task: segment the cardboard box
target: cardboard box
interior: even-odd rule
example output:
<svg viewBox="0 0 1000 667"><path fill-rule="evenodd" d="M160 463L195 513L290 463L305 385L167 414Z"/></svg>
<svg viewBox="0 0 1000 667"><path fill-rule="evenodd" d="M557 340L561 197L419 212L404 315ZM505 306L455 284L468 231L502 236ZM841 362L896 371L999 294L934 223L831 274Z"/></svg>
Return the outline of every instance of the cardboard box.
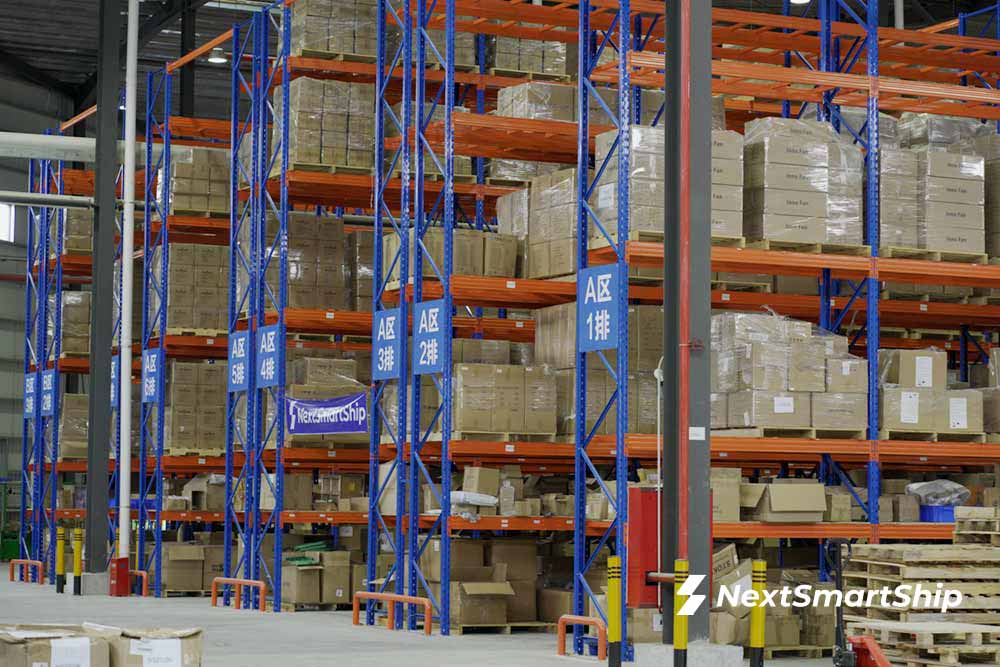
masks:
<svg viewBox="0 0 1000 667"><path fill-rule="evenodd" d="M492 496L497 496L500 482L500 471L495 468L467 467L466 466L461 490L475 493L479 493Z"/></svg>
<svg viewBox="0 0 1000 667"><path fill-rule="evenodd" d="M508 581L465 581L463 582L452 582L450 590L451 618L451 626L472 625L503 625L507 623L507 610L508 598L513 597L516 593ZM431 593L440 600L440 583L430 583Z"/></svg>
<svg viewBox="0 0 1000 667"><path fill-rule="evenodd" d="M211 590L213 579L225 576L224 571L224 558L225 546L220 544L208 544L203 546L204 559L203 564L203 575L202 590ZM231 553L231 565L235 567L235 548Z"/></svg>
<svg viewBox="0 0 1000 667"><path fill-rule="evenodd" d="M934 431L938 424L935 403L938 393L930 389L890 387L883 387L880 392L880 429L891 430Z"/></svg>
<svg viewBox="0 0 1000 667"><path fill-rule="evenodd" d="M717 599L721 579L737 569L739 562L735 543L728 543L720 547L718 547L713 551L712 564L712 601Z"/></svg>
<svg viewBox="0 0 1000 667"><path fill-rule="evenodd" d="M562 615L573 614L573 591L553 588L544 588L537 591L537 616L539 621L551 623L556 623Z"/></svg>
<svg viewBox="0 0 1000 667"><path fill-rule="evenodd" d="M943 390L947 388L947 354L944 350L934 349L923 350L879 350L879 376L882 382L904 388L917 388Z"/></svg>
<svg viewBox="0 0 1000 667"><path fill-rule="evenodd" d="M217 475L197 475L187 482L183 488L182 495L188 499L191 510L198 511L224 511L226 502L224 477Z"/></svg>
<svg viewBox="0 0 1000 667"><path fill-rule="evenodd" d="M781 647L798 646L800 642L800 618L793 616L769 616L765 624L765 646L770 647Z"/></svg>
<svg viewBox="0 0 1000 667"><path fill-rule="evenodd" d="M741 507L747 510L752 520L768 523L812 523L822 521L827 507L824 486L817 483L788 483L795 480L776 480L770 484L752 483L742 483L740 489Z"/></svg>
<svg viewBox="0 0 1000 667"><path fill-rule="evenodd" d="M82 628L61 628L43 629L39 627L23 627L13 626L0 631L0 663L7 667L47 667L51 665L57 665L97 667L107 667L111 666L109 642L105 637L86 636Z"/></svg>
<svg viewBox="0 0 1000 667"><path fill-rule="evenodd" d="M851 522L851 510L852 500L851 496L845 493L833 493L827 492L826 499L827 503L827 507L823 517L823 522Z"/></svg>
<svg viewBox="0 0 1000 667"><path fill-rule="evenodd" d="M180 543L162 543L162 560L161 575L163 580L162 588L167 591L203 591L204 577L203 570L205 555L205 546L196 544Z"/></svg>
<svg viewBox="0 0 1000 667"><path fill-rule="evenodd" d="M451 563L453 574L458 568L483 567L485 560L485 550L483 541L468 539L451 539ZM420 571L428 582L439 582L441 578L441 543L439 538L433 538L425 548L420 559Z"/></svg>
<svg viewBox="0 0 1000 667"><path fill-rule="evenodd" d="M323 563L321 578L321 603L326 604L350 604L352 600L351 575L352 577L350 557L344 562L327 564ZM335 553L348 553L346 552L331 552Z"/></svg>
<svg viewBox="0 0 1000 667"><path fill-rule="evenodd" d="M710 397L711 415L710 426L713 430L718 429L724 429L728 427L728 394L724 393L711 393Z"/></svg>
<svg viewBox="0 0 1000 667"><path fill-rule="evenodd" d="M894 518L897 523L916 523L920 521L919 503L919 499L915 496L903 494L891 495Z"/></svg>
<svg viewBox="0 0 1000 667"><path fill-rule="evenodd" d="M757 391L743 391L730 394L728 401L728 424L730 428L761 427L808 428L811 424L809 393L796 393Z"/></svg>
<svg viewBox="0 0 1000 667"><path fill-rule="evenodd" d="M831 357L826 360L826 391L841 393L868 393L868 384L867 360L855 357Z"/></svg>
<svg viewBox="0 0 1000 667"><path fill-rule="evenodd" d="M487 566L506 565L508 580L536 580L538 572L538 546L534 540L516 539L496 539L487 542L485 552Z"/></svg>
<svg viewBox="0 0 1000 667"><path fill-rule="evenodd" d="M741 472L740 468L718 468L711 468L710 485L712 496L713 521L726 523L731 522L738 522L740 518L740 494Z"/></svg>
<svg viewBox="0 0 1000 667"><path fill-rule="evenodd" d="M818 429L851 429L862 430L867 428L868 408L868 393L812 393L811 398L812 427Z"/></svg>
<svg viewBox="0 0 1000 667"><path fill-rule="evenodd" d="M804 340L790 342L787 365L788 369L788 381L787 390L795 392L823 392L826 388L826 369L825 346L823 339L810 337Z"/></svg>
<svg viewBox="0 0 1000 667"><path fill-rule="evenodd" d="M738 618L725 611L711 611L710 616L710 622L709 629L711 642L717 644L739 646L747 644L749 640L749 618Z"/></svg>
<svg viewBox="0 0 1000 667"><path fill-rule="evenodd" d="M177 629L148 629L118 628L85 623L84 628L87 632L108 638L111 658L111 667L145 667L150 664L177 664L183 667L202 664L203 643L201 628ZM180 655L180 663L172 662Z"/></svg>
<svg viewBox="0 0 1000 667"><path fill-rule="evenodd" d="M322 588L321 584L323 568L319 566L311 566L301 567L293 565L282 565L282 575L281 593L283 602L291 604L317 604L321 603Z"/></svg>
<svg viewBox="0 0 1000 667"><path fill-rule="evenodd" d="M938 401L936 414L937 424L934 430L946 433L981 433L984 429L983 393L978 390L970 389L952 390L944 392Z"/></svg>
<svg viewBox="0 0 1000 667"><path fill-rule="evenodd" d="M752 560L744 559L731 571L713 580L713 590L717 592L713 597L713 603L719 600L717 591L724 586L738 602L743 591L752 590ZM749 615L750 608L739 604L731 604L729 598L722 598L720 608L738 618L743 618Z"/></svg>
<svg viewBox="0 0 1000 667"><path fill-rule="evenodd" d="M508 582L515 594L506 598L506 610L507 622L513 623L518 622L532 622L538 620L536 588L536 578L526 580L510 579Z"/></svg>

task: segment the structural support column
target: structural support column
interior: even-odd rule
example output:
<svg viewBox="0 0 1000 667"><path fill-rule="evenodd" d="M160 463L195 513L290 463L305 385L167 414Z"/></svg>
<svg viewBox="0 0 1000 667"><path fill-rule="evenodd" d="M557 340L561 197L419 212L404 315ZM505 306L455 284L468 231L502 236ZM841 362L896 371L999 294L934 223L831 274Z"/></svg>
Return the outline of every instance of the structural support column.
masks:
<svg viewBox="0 0 1000 667"><path fill-rule="evenodd" d="M709 374L710 318L710 226L704 223L710 218L711 77L711 6L698 0L679 0L666 3L665 214L664 267L664 397L663 406L664 442L663 461L664 479L661 571L673 572L675 558L688 559L691 575L708 575L711 557L709 470L710 379ZM708 604L703 604L689 622L690 640L708 640ZM673 625L665 618L663 642L673 643ZM695 593L707 596L707 578ZM673 590L664 590L662 600L672 600Z"/></svg>
<svg viewBox="0 0 1000 667"><path fill-rule="evenodd" d="M180 116L189 117L195 117L195 62L191 61L180 69L179 94ZM194 50L196 38L196 9L191 0L184 0L184 7L181 17L181 38L180 55L182 56Z"/></svg>
<svg viewBox="0 0 1000 667"><path fill-rule="evenodd" d="M107 533L109 500L108 467L111 432L111 408L110 404L112 317L114 288L113 277L116 225L116 196L118 121L121 80L120 62L121 8L119 0L101 0L100 7L97 142L95 169L95 203L93 243L93 267L89 391L88 461L87 465L86 568L89 573L106 571L108 555Z"/></svg>

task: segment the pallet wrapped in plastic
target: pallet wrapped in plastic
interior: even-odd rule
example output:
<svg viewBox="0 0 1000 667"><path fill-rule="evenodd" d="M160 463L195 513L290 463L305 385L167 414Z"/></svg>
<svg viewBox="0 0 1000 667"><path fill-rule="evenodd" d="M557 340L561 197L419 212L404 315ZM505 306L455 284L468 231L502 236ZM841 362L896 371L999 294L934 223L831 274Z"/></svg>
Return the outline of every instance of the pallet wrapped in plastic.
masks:
<svg viewBox="0 0 1000 667"><path fill-rule="evenodd" d="M424 123L444 122L445 113L444 104L432 102L425 102L422 109L417 108L417 104L412 106L414 117L410 119L410 128L415 127L417 118L422 118ZM437 167L439 162L443 164L444 153L442 148L436 148L434 156L425 147L423 158L424 176L442 176L442 171ZM453 158L453 171L454 175L469 176L474 174L472 157L456 155ZM385 121L385 133L387 137L394 137L399 136L399 127L387 115ZM400 102L393 106L393 111L397 119L402 121L403 103ZM411 155L410 167L412 176L416 174L416 155ZM462 106L455 106L452 113L469 113L469 108ZM385 157L387 166L393 158L394 151L386 151ZM401 165L398 160L393 174L400 174Z"/></svg>
<svg viewBox="0 0 1000 667"><path fill-rule="evenodd" d="M994 132L987 125L974 118L953 117L927 113L903 112L898 125L903 146L911 148L934 147L946 149L965 140Z"/></svg>
<svg viewBox="0 0 1000 667"><path fill-rule="evenodd" d="M164 187L169 186L169 214L189 213L202 214L208 213L221 215L229 212L231 195L230 188L231 154L228 150L203 147L183 146L171 146L170 180L164 179L164 171L162 167L158 172L156 184L156 197L162 201Z"/></svg>
<svg viewBox="0 0 1000 667"><path fill-rule="evenodd" d="M294 56L375 56L377 47L377 0L300 0L291 6L291 28L290 53Z"/></svg>

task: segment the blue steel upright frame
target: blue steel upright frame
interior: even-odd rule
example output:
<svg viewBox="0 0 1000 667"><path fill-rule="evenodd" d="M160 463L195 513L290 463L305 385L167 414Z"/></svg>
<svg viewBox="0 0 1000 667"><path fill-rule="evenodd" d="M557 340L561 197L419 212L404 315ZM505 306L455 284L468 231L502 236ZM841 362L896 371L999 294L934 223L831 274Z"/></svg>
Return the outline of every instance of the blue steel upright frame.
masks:
<svg viewBox="0 0 1000 667"><path fill-rule="evenodd" d="M255 14L249 21L233 26L231 75L232 85L231 107L230 234L230 266L227 333L229 344L226 437L224 576L252 578L258 556L257 522L253 511L236 512L236 494L242 495L246 508L254 507L253 441L255 400L254 346L247 344L243 350L234 349L238 338L238 323L243 313L251 315L256 311L257 267L255 259L260 199L252 196L241 202L237 194L242 183L253 184L257 181L259 145L259 109L254 88L258 72L257 49L259 16ZM242 466L234 478L236 452L242 454ZM251 63L249 79L241 68L248 58ZM232 545L234 541L239 544L238 561L233 558ZM237 360L245 355L247 363L240 365ZM228 604L230 598L228 586L224 595Z"/></svg>
<svg viewBox="0 0 1000 667"><path fill-rule="evenodd" d="M431 600L440 621L441 635L450 635L450 593L451 555L450 517L451 471L449 446L452 426L452 337L454 306L451 285L456 215L454 196L454 130L452 119L455 102L455 0L445 0L434 5L417 1L417 21L412 33L416 36L414 135L413 155L416 160L414 210L415 221L412 269L413 299L414 312L424 300L424 261L429 262L435 277L441 284L441 349L437 350L443 371L431 375L440 399L440 405L427 429L421 429L421 376L413 372L411 376L410 431L410 455L407 483L410 502L408 509L408 590L410 595L419 596L422 588ZM420 567L420 557L435 536L439 536L441 567L440 596L434 596ZM430 484L442 510L421 540L419 533L420 514L417 494L422 480ZM422 453L436 425L440 425L441 484L435 484ZM443 178L442 188L432 206L427 206L425 187L425 153L432 159ZM438 266L427 252L423 239L431 227L440 227L444 242L442 266ZM443 105L443 154L437 153L427 131L439 103ZM434 43L429 27L434 13L445 15L444 30L439 32L445 44ZM429 65L439 67L444 74L441 84L430 92L426 74ZM410 630L416 627L416 613L411 605L408 623ZM409 360L411 369L415 370L413 360ZM425 107L424 100L434 100Z"/></svg>
<svg viewBox="0 0 1000 667"><path fill-rule="evenodd" d="M623 572L628 570L625 528L628 518L628 461L626 457L625 440L628 427L628 269L626 246L629 236L629 188L631 132L636 120L633 113L633 89L628 55L633 47L630 0L620 0L609 31L593 30L590 23L591 4L588 0L579 1L578 45L579 78L578 83L577 236L577 271L587 269L589 229L592 223L615 251L618 288L617 330L610 333L616 342L614 367L603 352L595 352L615 382L616 388L591 427L587 406L587 354L576 343L574 496L575 500L574 540L574 614L583 615L588 601L593 604L604 622L613 613L620 618L621 636L627 636L626 593L622 595L620 609L606 609L599 604L585 577L605 545L611 544L613 553L620 557ZM588 447L613 408L615 412L615 492L609 490L588 454ZM618 133L612 148L590 176L590 100L592 96ZM602 536L588 549L586 517L587 483L593 478L616 515ZM601 220L588 203L604 172L613 160L617 160L617 194L618 208L616 220ZM611 109L599 95L591 78L603 52L607 48L614 49L618 58L617 109ZM584 652L583 626L574 626L574 651L579 654ZM631 659L631 645L625 648L625 658Z"/></svg>
<svg viewBox="0 0 1000 667"><path fill-rule="evenodd" d="M61 352L61 311L64 210L47 207L30 207L28 211L25 306L25 348L24 361L25 395L31 388L34 400L24 404L22 435L22 474L19 536L20 556L44 562L50 583L55 584L55 513L57 505L59 446L58 419L60 404L59 360ZM29 164L29 190L45 194L63 194L62 161L32 160ZM48 376L54 385L51 395L52 404L46 408L43 404L43 381ZM37 581L34 574L29 574L30 581Z"/></svg>
<svg viewBox="0 0 1000 667"><path fill-rule="evenodd" d="M143 308L141 338L142 361L144 369L140 416L139 479L138 508L137 560L152 579L151 588L155 597L162 596L162 551L163 523L161 519L163 495L164 399L166 378L167 291L169 259L168 227L166 223L170 209L171 151L170 147L171 75L164 69L147 73L146 116L146 154L144 186L143 271ZM155 361L153 400L147 400L146 368L148 352ZM162 140L163 150L154 155L153 145L157 139ZM147 530L152 531L152 548L147 556ZM162 222L156 232L153 228L155 219ZM149 470L148 461L153 458L153 470ZM157 196L157 179L161 184Z"/></svg>
<svg viewBox="0 0 1000 667"><path fill-rule="evenodd" d="M244 578L263 581L272 589L275 613L281 611L281 565L285 422L284 415L286 372L285 364L287 331L285 313L288 303L288 149L289 59L291 20L289 5L279 0L255 13L248 24L234 26L232 112L232 196L229 336L231 340L243 313L247 313L250 339L245 391L229 393L227 416L227 540L235 527L241 541ZM235 444L243 444L244 465L235 481L233 476ZM249 203L240 208L237 191L241 177L249 184ZM236 416L245 394L246 433L238 433ZM270 92L281 82L282 114L279 118ZM267 270L277 262L277 293L268 285ZM269 470L263 452L274 439L275 463ZM272 557L261 552L265 535L274 532ZM276 173L280 191L276 200L267 187L270 175ZM274 501L270 509L261 508L261 496L266 487ZM268 355L259 347L266 339L279 342ZM249 82L239 66L248 59L253 63ZM244 499L242 512L236 512L234 502L241 487ZM270 37L278 33L277 50L272 58L269 53ZM249 172L246 158L239 150L250 137ZM239 103L249 97L249 111L241 111ZM277 321L268 325L267 318L273 313ZM258 593L247 591L247 603ZM277 224L272 229L268 224L269 215ZM268 411L268 404L281 407ZM240 235L245 227L250 234Z"/></svg>
<svg viewBox="0 0 1000 667"><path fill-rule="evenodd" d="M401 117L394 112L388 89L395 77L402 78L402 91L410 91L412 84L412 17L409 0L379 0L377 12L377 32L375 110L374 224L375 232L373 267L373 339L377 339L380 314L387 310L383 297L388 283L394 280L405 283L409 272L410 190L411 145L408 139L412 123L413 101L409 95L403 94ZM394 555L392 566L379 590L384 591L392 580L396 594L403 594L406 546L403 517L406 505L406 457L408 354L407 329L409 306L406 299L400 299L396 321L400 332L398 359L373 359L376 364L384 363L396 369L396 377L373 381L371 393L371 416L369 469L368 557L367 572L368 590L374 591L380 540L384 537ZM383 427L391 438L396 451L393 464L383 480L380 471L380 452ZM381 501L392 480L396 483L395 529L391 530L381 510ZM385 390L392 382L396 387L395 423L391 422L382 402ZM387 123L403 140L387 161L384 148ZM397 237L396 252L392 257L384 257L382 240L388 230ZM386 187L395 178L400 178L400 200L398 206L386 198ZM402 38L394 51L389 50L387 22L390 18L394 27L401 31ZM375 623L375 601L368 601L365 621L370 625ZM402 623L402 613L395 615L397 629Z"/></svg>

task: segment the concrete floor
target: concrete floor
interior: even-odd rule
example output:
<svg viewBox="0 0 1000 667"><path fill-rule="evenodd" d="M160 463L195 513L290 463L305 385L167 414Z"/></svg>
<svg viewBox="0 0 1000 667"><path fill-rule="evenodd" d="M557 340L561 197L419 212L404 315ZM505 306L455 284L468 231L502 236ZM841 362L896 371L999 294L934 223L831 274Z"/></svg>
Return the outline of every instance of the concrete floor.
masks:
<svg viewBox="0 0 1000 667"><path fill-rule="evenodd" d="M0 624L49 622L58 623L92 622L130 627L201 627L204 631L204 667L319 667L338 663L359 667L392 667L396 665L411 667L475 666L480 667L538 667L571 663L594 664L593 660L555 657L555 634L523 633L509 636L483 635L443 638L436 636L428 638L418 634L390 632L380 628L352 627L350 612L317 612L266 614L211 607L207 598L137 599L60 596L52 588L4 581L0 581ZM768 663L786 667L829 667L831 661L787 659Z"/></svg>

